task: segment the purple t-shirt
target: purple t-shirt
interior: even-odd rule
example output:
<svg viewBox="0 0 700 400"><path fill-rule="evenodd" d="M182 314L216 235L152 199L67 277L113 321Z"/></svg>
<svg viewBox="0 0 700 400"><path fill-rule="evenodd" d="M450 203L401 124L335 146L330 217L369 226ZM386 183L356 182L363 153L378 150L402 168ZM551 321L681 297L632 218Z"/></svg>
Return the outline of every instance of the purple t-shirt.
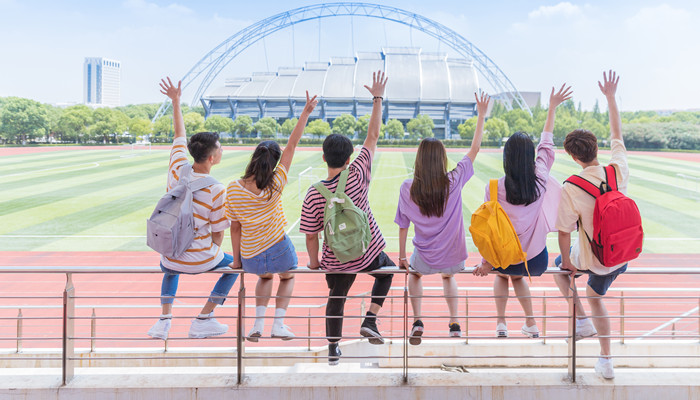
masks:
<svg viewBox="0 0 700 400"><path fill-rule="evenodd" d="M413 241L414 248L424 262L436 269L446 269L466 260L467 256L461 192L465 184L474 174L473 165L471 160L466 154L453 170L448 173L450 185L447 203L442 217L428 217L422 214L417 204L413 202L410 196L410 190L413 179L407 179L401 186L395 221L401 228L408 228L411 222L414 224L415 235Z"/></svg>

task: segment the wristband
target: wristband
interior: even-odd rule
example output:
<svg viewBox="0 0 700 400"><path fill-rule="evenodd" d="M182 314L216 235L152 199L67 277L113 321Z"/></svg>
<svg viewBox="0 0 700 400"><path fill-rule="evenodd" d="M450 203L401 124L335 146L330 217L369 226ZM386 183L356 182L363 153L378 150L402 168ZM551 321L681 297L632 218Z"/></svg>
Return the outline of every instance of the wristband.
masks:
<svg viewBox="0 0 700 400"><path fill-rule="evenodd" d="M407 261L407 258L403 258L399 257L399 261Z"/></svg>
<svg viewBox="0 0 700 400"><path fill-rule="evenodd" d="M373 100L379 99L383 100L383 97L381 96L375 96L374 95Z"/></svg>

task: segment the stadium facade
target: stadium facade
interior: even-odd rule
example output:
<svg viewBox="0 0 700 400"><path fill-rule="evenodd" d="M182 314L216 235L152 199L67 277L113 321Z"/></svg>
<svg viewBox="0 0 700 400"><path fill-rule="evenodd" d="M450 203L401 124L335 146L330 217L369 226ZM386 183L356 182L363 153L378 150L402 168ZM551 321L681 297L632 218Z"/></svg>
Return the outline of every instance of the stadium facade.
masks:
<svg viewBox="0 0 700 400"><path fill-rule="evenodd" d="M228 79L224 85L201 97L207 115L220 115L235 119L238 115L247 115L255 119L270 117L280 120L299 116L305 102L305 91L319 95L319 105L311 117L331 121L342 114L351 114L357 118L371 112L372 103L370 94L363 86L371 83L372 72L383 69L389 77L385 94L383 122L391 119L398 119L404 123L420 114L426 114L434 120L436 137L449 138L457 134L457 125L476 114L474 94L479 88L477 73L471 60L449 58L445 53L423 53L420 48L406 48L388 47L379 52L358 52L355 57L332 57L329 62L306 62L303 68L282 67L275 73L253 73L251 77Z"/></svg>

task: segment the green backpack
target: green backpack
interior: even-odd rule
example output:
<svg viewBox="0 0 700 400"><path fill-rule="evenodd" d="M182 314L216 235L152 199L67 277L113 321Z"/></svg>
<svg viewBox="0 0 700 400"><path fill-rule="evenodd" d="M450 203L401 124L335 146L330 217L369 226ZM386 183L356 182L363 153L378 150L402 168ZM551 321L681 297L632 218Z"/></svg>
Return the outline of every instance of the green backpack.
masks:
<svg viewBox="0 0 700 400"><path fill-rule="evenodd" d="M371 239L371 235L368 217L364 211L355 205L345 191L349 172L347 169L341 172L338 184L335 193L330 192L320 181L312 186L326 199L326 205L324 211L324 239L326 244L333 252L336 258L342 263L346 263L360 257L366 253Z"/></svg>

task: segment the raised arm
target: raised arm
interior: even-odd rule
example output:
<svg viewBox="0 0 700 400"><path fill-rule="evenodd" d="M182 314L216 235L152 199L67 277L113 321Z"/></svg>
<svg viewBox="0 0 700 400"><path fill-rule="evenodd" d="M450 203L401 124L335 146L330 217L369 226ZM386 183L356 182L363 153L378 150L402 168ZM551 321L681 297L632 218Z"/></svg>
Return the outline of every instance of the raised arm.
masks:
<svg viewBox="0 0 700 400"><path fill-rule="evenodd" d="M480 149L480 145L483 137L484 123L486 114L490 100L490 97L483 91L480 96L475 93L475 95L477 106L477 111L478 117L474 135L470 149L467 153L467 155L473 163Z"/></svg>
<svg viewBox="0 0 700 400"><path fill-rule="evenodd" d="M407 257L406 249L406 245L408 233L408 228L399 228L399 267L408 270L409 264Z"/></svg>
<svg viewBox="0 0 700 400"><path fill-rule="evenodd" d="M306 90L306 104L295 127L290 136L280 159L280 162L288 172L296 149L296 148L302 135L310 114L318 103L315 96L309 99L309 94Z"/></svg>
<svg viewBox="0 0 700 400"><path fill-rule="evenodd" d="M383 71L378 71L373 74L373 80L372 87L365 85L363 86L373 95L373 106L368 128L367 136L364 142L364 146L369 150L372 156L376 150L377 142L380 133L383 101L383 97L387 80Z"/></svg>
<svg viewBox="0 0 700 400"><path fill-rule="evenodd" d="M619 80L619 76L617 76L615 71L609 70L607 75L603 73L604 77L603 84L599 80L598 84L601 91L605 96L608 104L610 129L611 133L611 139L617 139L622 140L621 121L617 103L616 102L615 96Z"/></svg>
<svg viewBox="0 0 700 400"><path fill-rule="evenodd" d="M566 87L564 83L556 94L553 86L550 96L549 103L549 107L547 117L543 131L546 132L553 132L555 119L556 109L560 104L572 97L572 93L571 86Z"/></svg>
<svg viewBox="0 0 700 400"><path fill-rule="evenodd" d="M169 77L167 77L167 82L162 78L160 85L161 89L160 91L171 99L172 103L173 111L174 138L186 137L186 132L183 118L180 105L181 92L181 81L178 81L177 87L174 86Z"/></svg>

